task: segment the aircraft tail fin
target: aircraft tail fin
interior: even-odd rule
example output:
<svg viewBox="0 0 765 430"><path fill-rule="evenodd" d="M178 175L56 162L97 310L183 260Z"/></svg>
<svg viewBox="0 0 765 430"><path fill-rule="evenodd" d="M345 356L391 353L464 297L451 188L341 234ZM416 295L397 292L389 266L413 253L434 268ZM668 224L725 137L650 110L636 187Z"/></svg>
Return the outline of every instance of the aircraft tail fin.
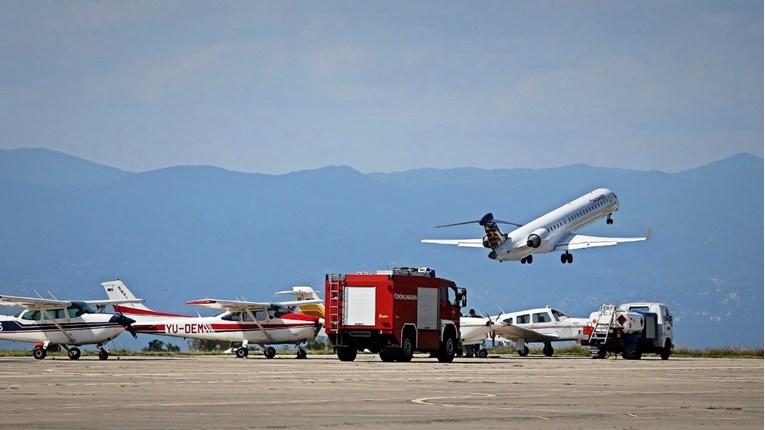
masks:
<svg viewBox="0 0 765 430"><path fill-rule="evenodd" d="M153 310L141 303L131 304L113 305L115 312L127 315L134 319L142 317L184 317L185 315L165 313ZM115 300L132 299L137 298L127 286L119 279L112 281L104 282L101 284L104 288L109 299Z"/></svg>
<svg viewBox="0 0 765 430"><path fill-rule="evenodd" d="M293 295L297 301L310 300L320 300L320 298L314 289L309 286L293 286L291 291L280 291L275 294L284 294ZM323 303L314 304L300 305L297 306L301 313L308 315L324 318L325 310Z"/></svg>

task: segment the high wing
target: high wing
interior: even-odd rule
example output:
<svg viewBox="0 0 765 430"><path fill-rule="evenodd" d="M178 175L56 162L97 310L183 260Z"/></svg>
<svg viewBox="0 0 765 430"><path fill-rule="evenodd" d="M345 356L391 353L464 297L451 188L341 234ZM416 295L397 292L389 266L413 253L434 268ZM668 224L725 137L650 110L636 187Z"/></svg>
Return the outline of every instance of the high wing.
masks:
<svg viewBox="0 0 765 430"><path fill-rule="evenodd" d="M26 297L2 295L0 298L0 306L11 307L37 308L68 307L72 305L72 301L66 300L48 299L42 298ZM116 304L142 303L144 299L127 299L123 300L93 300L81 301L91 306L100 307Z"/></svg>
<svg viewBox="0 0 765 430"><path fill-rule="evenodd" d="M63 307L67 307L71 305L71 301L64 300L48 299L29 297L25 297L4 295L0 295L0 306L11 307L38 308Z"/></svg>
<svg viewBox="0 0 765 430"><path fill-rule="evenodd" d="M186 302L189 304L215 309L222 309L232 311L236 310L240 311L245 310L256 310L267 309L273 306L279 306L292 307L301 305L323 303L323 300L319 299L311 300L301 300L277 302L254 302L235 300L205 299L199 299Z"/></svg>
<svg viewBox="0 0 765 430"><path fill-rule="evenodd" d="M651 236L651 230L649 226L645 237L607 237L591 236L576 234L570 234L565 237L555 245L555 250L558 251L575 250L596 247L611 246L623 243L650 240Z"/></svg>
<svg viewBox="0 0 765 430"><path fill-rule="evenodd" d="M505 324L494 329L503 337L515 341L519 339L523 339L527 342L541 342L558 340L558 336L545 335L533 330L523 328L513 325Z"/></svg>
<svg viewBox="0 0 765 430"><path fill-rule="evenodd" d="M483 239L432 239L428 240L421 240L421 243L441 244L448 245L453 245L463 247L471 247L484 248Z"/></svg>

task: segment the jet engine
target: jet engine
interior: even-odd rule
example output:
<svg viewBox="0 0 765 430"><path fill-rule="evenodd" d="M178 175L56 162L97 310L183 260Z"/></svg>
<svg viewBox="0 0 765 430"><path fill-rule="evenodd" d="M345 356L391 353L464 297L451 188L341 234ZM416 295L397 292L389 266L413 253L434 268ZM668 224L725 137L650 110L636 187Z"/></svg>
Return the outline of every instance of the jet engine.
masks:
<svg viewBox="0 0 765 430"><path fill-rule="evenodd" d="M541 245L542 241L546 238L548 234L548 230L544 228L540 228L533 231L528 237L526 245L533 248L537 248Z"/></svg>

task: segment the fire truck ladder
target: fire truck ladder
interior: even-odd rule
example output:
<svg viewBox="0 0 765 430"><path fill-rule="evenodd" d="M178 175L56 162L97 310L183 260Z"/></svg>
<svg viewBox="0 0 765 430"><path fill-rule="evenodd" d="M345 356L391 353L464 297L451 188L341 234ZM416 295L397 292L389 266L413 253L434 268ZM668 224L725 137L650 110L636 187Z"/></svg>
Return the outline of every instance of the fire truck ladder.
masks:
<svg viewBox="0 0 765 430"><path fill-rule="evenodd" d="M605 344L608 338L611 328L614 324L616 313L616 306L604 304L600 309L598 319L592 333L591 334L589 340L590 346L594 343Z"/></svg>
<svg viewBox="0 0 765 430"><path fill-rule="evenodd" d="M339 331L342 324L342 311L343 293L344 275L336 274L330 274L328 280L329 284L329 317L328 321L330 330L335 335L334 344L337 345L342 345L342 337Z"/></svg>

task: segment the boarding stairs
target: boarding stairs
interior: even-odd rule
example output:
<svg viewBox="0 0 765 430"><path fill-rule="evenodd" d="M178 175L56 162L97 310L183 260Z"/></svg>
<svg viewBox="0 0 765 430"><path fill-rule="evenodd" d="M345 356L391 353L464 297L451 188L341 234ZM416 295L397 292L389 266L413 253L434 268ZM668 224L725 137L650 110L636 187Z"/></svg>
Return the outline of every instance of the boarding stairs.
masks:
<svg viewBox="0 0 765 430"><path fill-rule="evenodd" d="M589 344L602 344L606 343L610 332L615 323L617 312L617 306L605 304L601 306L595 326L589 338Z"/></svg>

